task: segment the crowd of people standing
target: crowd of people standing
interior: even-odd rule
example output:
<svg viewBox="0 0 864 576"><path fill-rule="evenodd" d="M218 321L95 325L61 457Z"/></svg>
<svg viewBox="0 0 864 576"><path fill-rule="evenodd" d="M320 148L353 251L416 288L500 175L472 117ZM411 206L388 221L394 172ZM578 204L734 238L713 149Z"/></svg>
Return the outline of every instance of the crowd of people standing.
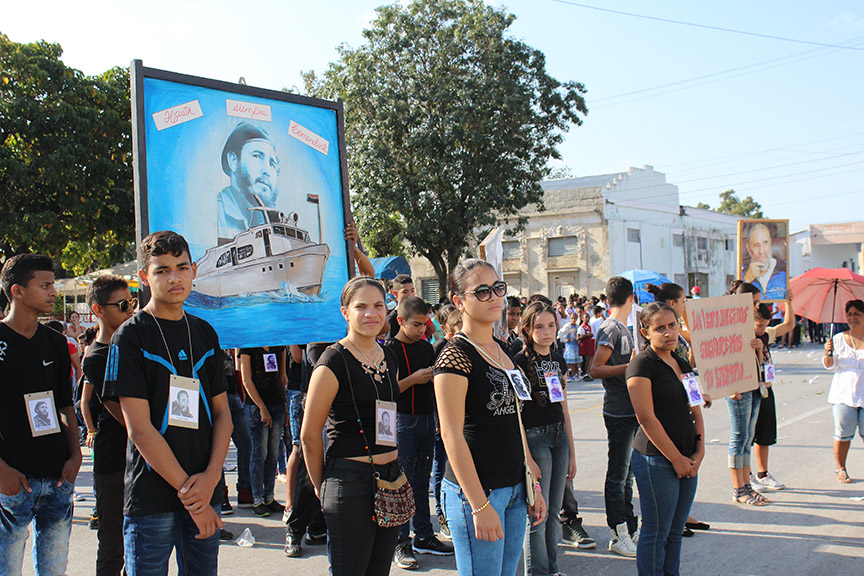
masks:
<svg viewBox="0 0 864 576"><path fill-rule="evenodd" d="M99 324L89 335L76 317L59 330L38 322L54 305L53 262L45 256L21 255L6 260L0 281L11 306L0 327L0 574L20 573L29 527L34 522L34 563L38 574L63 574L66 568L75 482L82 461L81 442L92 449L98 535L96 574L166 574L172 550L184 574L216 574L220 539L228 539L220 517L233 512L223 465L232 440L237 452L236 504L262 517L279 514L286 524L285 555L302 556L302 543L325 542L333 575L388 574L393 563L408 570L420 567L419 554L453 555L459 575L514 575L523 557L526 575L561 576L557 550L562 539L584 549L597 546L583 526L573 490L578 446L567 405L568 394L578 382L602 379L608 451L604 496L610 553L635 558L639 575L678 575L682 537L709 526L689 516L706 447L701 407L712 404L709 396L694 404L685 383L697 373L684 311L685 288L671 283L647 287L656 300L634 315L634 287L625 277L609 278L603 296L551 300L543 294L515 299L489 263L467 258L451 271L448 300L434 309L415 294L410 276L399 276L387 287L369 275L368 261L358 257L359 274L343 287L340 304L347 334L337 342L222 350L213 327L183 310L194 273L188 243L176 233L162 231L147 236L140 245L141 282L150 289L150 301L140 310L123 278L97 277L88 290L88 303ZM792 294L785 303L785 318L778 324L756 286L738 281L729 293L753 295L755 338L749 344L758 368L760 388L726 397L731 423L729 462L734 502L747 506L768 506L767 492L785 487L768 470L768 449L778 439L771 345L796 328ZM854 434L864 435L864 303L854 299L845 305L848 328L825 343L824 367L834 373L829 397L835 420L834 448L837 481L850 482L845 460ZM70 339L87 346L80 368L75 369ZM285 505L276 493L276 476L285 468ZM641 515L633 505L634 480L639 490Z"/></svg>

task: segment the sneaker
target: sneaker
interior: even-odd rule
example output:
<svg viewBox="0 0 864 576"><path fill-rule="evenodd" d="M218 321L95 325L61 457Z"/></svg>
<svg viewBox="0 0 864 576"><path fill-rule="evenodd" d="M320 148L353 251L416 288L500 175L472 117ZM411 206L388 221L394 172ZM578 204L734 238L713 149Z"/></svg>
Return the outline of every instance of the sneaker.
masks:
<svg viewBox="0 0 864 576"><path fill-rule="evenodd" d="M223 464L223 471L226 472L230 472L237 471L237 465L235 464L230 465L226 464Z"/></svg>
<svg viewBox="0 0 864 576"><path fill-rule="evenodd" d="M397 545L394 555L396 563L400 568L407 570L414 570L418 568L418 563L414 555L411 544L408 541Z"/></svg>
<svg viewBox="0 0 864 576"><path fill-rule="evenodd" d="M592 382L594 379L589 375L585 375L582 379L582 381L587 382Z"/></svg>
<svg viewBox="0 0 864 576"><path fill-rule="evenodd" d="M287 483L287 478L286 474L282 473L281 473L276 476L276 480L284 484Z"/></svg>
<svg viewBox="0 0 864 576"><path fill-rule="evenodd" d="M300 537L288 532L286 536L284 551L285 556L294 558L302 556L301 539Z"/></svg>
<svg viewBox="0 0 864 576"><path fill-rule="evenodd" d="M254 499L252 494L251 489L237 486L237 508L252 508L254 504Z"/></svg>
<svg viewBox="0 0 864 576"><path fill-rule="evenodd" d="M322 534L314 534L310 531L307 532L304 539L306 544L311 545L321 545L326 544L327 540L327 536L326 532Z"/></svg>
<svg viewBox="0 0 864 576"><path fill-rule="evenodd" d="M90 530L98 530L99 528L100 521L98 517L94 515L91 514L91 515L89 519L89 526Z"/></svg>
<svg viewBox="0 0 864 576"><path fill-rule="evenodd" d="M638 544L640 534L641 524L639 516L635 516L636 528L634 532L630 534L631 540L634 545Z"/></svg>
<svg viewBox="0 0 864 576"><path fill-rule="evenodd" d="M285 507L280 503L274 499L267 503L265 505L269 512L276 514L282 513L285 511Z"/></svg>
<svg viewBox="0 0 864 576"><path fill-rule="evenodd" d="M224 500L221 506L221 511L222 515L230 515L234 513L233 509L229 501L228 500Z"/></svg>
<svg viewBox="0 0 864 576"><path fill-rule="evenodd" d="M775 479L770 473L766 473L764 477L755 479L767 490L775 491L784 489L786 486L782 483Z"/></svg>
<svg viewBox="0 0 864 576"><path fill-rule="evenodd" d="M414 537L413 545L414 552L421 554L429 554L441 556L454 555L454 547L452 543L440 541L435 535L422 539Z"/></svg>
<svg viewBox="0 0 864 576"><path fill-rule="evenodd" d="M446 518L443 513L438 515L439 531L439 537L449 540L451 539L451 535L448 523Z"/></svg>
<svg viewBox="0 0 864 576"><path fill-rule="evenodd" d="M87 498L81 493L75 490L73 490L73 497L74 501L86 501Z"/></svg>
<svg viewBox="0 0 864 576"><path fill-rule="evenodd" d="M751 474L750 477L750 484L753 490L760 493L769 490L756 476Z"/></svg>
<svg viewBox="0 0 864 576"><path fill-rule="evenodd" d="M590 537L582 525L581 519L562 523L563 538L566 542L571 543L582 549L591 549L596 548L596 541Z"/></svg>
<svg viewBox="0 0 864 576"><path fill-rule="evenodd" d="M253 512L256 516L261 517L269 517L271 513L266 504L261 503L253 506Z"/></svg>
<svg viewBox="0 0 864 576"><path fill-rule="evenodd" d="M636 547L633 543L628 532L628 528L626 523L622 523L617 526L615 530L612 530L612 534L609 543L609 551L625 557L636 558Z"/></svg>
<svg viewBox="0 0 864 576"><path fill-rule="evenodd" d="M228 541L233 540L234 536L232 532L229 531L224 529L220 529L220 538L219 536L220 541Z"/></svg>

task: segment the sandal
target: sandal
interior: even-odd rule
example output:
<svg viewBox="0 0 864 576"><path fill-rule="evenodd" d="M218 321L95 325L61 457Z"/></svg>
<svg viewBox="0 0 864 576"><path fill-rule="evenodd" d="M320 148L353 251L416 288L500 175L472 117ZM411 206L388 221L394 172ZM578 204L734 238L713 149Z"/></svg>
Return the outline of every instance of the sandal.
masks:
<svg viewBox="0 0 864 576"><path fill-rule="evenodd" d="M705 531L709 530L710 526L709 524L701 521L694 522L686 522L684 527L694 530L705 530Z"/></svg>
<svg viewBox="0 0 864 576"><path fill-rule="evenodd" d="M836 478L839 483L851 483L852 481L847 472L845 468L840 468L835 471Z"/></svg>
<svg viewBox="0 0 864 576"><path fill-rule="evenodd" d="M772 501L765 497L760 493L755 491L750 484L745 484L744 487L747 493L753 497L763 505L771 503Z"/></svg>
<svg viewBox="0 0 864 576"><path fill-rule="evenodd" d="M757 498L753 496L758 494L754 492L752 494L742 487L743 488L733 488L733 502L754 506L765 506L767 502L764 501L764 497L761 501Z"/></svg>

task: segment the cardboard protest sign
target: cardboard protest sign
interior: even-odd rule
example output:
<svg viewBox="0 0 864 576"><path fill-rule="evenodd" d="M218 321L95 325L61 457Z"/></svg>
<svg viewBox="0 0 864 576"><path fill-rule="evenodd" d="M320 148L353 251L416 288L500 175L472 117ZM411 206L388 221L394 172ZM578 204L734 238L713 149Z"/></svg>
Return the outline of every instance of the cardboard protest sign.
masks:
<svg viewBox="0 0 864 576"><path fill-rule="evenodd" d="M346 333L339 305L340 291L354 271L353 253L344 240L345 223L351 220L345 148L343 104L334 102L147 68L139 61L132 62L133 141L137 240L157 230L172 230L186 237L198 271L185 309L209 322L217 330L222 347L251 347L337 340Z"/></svg>
<svg viewBox="0 0 864 576"><path fill-rule="evenodd" d="M755 338L753 300L750 294L686 300L686 307L692 347L703 392L717 398L756 389L758 385L756 357L750 343Z"/></svg>

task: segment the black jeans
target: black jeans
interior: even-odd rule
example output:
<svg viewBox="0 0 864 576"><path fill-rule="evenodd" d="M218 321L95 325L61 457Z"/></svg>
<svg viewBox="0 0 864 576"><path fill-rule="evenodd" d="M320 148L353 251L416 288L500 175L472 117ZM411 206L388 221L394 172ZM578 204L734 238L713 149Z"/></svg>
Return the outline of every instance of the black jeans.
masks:
<svg viewBox="0 0 864 576"><path fill-rule="evenodd" d="M634 477L630 462L634 437L638 427L638 422L635 416L627 417L611 417L604 414L604 421L607 429L608 449L607 471L604 490L607 524L613 531L618 524L626 522L630 533L635 532L637 520L634 514L632 502Z"/></svg>
<svg viewBox="0 0 864 576"><path fill-rule="evenodd" d="M124 470L107 474L94 473L93 477L96 496L96 507L99 520L96 571L96 576L117 576L123 572L124 562L123 512L124 498Z"/></svg>
<svg viewBox="0 0 864 576"><path fill-rule="evenodd" d="M372 465L368 462L360 462L334 457L326 463L321 491L321 500L328 531L328 555L333 576L385 576L389 574L400 527L384 528L377 525L373 519L374 483ZM383 480L394 481L402 471L397 460L388 464L375 467Z"/></svg>
<svg viewBox="0 0 864 576"><path fill-rule="evenodd" d="M287 521L287 532L293 536L299 538L308 530L310 535L318 536L327 532L319 499L315 494L313 486L309 478L301 449L300 460L295 482L293 501Z"/></svg>
<svg viewBox="0 0 864 576"><path fill-rule="evenodd" d="M560 516L562 522L574 521L578 519L579 515L578 505L572 485L572 482L568 481L565 485L563 501Z"/></svg>

